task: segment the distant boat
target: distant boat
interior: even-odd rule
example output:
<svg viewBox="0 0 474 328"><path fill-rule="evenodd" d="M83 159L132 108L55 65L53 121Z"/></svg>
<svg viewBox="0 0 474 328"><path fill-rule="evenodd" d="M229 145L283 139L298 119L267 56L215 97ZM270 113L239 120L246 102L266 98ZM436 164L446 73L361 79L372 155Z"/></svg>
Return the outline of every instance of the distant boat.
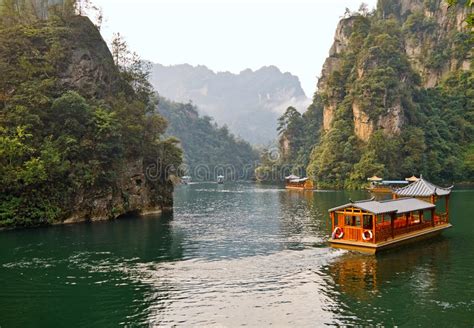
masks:
<svg viewBox="0 0 474 328"><path fill-rule="evenodd" d="M314 188L313 182L308 178L307 177L301 178L297 176L293 175L292 175L285 177L285 187L286 189L305 190L313 190Z"/></svg>
<svg viewBox="0 0 474 328"><path fill-rule="evenodd" d="M181 183L185 185L189 184L191 181L191 177L189 176L185 176L181 177Z"/></svg>
<svg viewBox="0 0 474 328"><path fill-rule="evenodd" d="M224 176L222 175L218 175L217 178L217 183L219 184L223 184L224 182Z"/></svg>
<svg viewBox="0 0 474 328"><path fill-rule="evenodd" d="M383 179L375 175L371 177L366 180L370 181L370 186L366 189L370 192L375 193L391 193L396 189L409 183L409 180L404 180L406 181L400 180L383 180Z"/></svg>

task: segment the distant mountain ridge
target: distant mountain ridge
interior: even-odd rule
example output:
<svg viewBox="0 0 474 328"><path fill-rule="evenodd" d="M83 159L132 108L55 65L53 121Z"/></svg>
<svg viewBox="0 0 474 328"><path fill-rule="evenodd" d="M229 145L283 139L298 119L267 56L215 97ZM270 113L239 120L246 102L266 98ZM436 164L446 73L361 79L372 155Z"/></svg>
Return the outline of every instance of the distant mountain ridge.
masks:
<svg viewBox="0 0 474 328"><path fill-rule="evenodd" d="M181 102L192 101L199 109L201 113L212 117L220 124L226 124L233 133L254 144L264 144L276 139L276 131L277 119L290 104L301 110L306 108L310 102L303 91L298 77L288 73L282 73L276 66L266 66L254 71L247 69L235 74L228 72L215 72L203 65L195 66L186 64L167 66L159 64L153 64L150 81L159 94L174 101Z"/></svg>

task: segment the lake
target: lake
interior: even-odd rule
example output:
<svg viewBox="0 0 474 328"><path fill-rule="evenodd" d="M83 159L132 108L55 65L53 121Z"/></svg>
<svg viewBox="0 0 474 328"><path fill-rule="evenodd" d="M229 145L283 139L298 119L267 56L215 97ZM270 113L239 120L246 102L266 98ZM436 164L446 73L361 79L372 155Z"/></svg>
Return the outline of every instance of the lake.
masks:
<svg viewBox="0 0 474 328"><path fill-rule="evenodd" d="M436 238L373 256L329 248L326 241L330 234L327 209L348 202L349 197L355 200L369 197L366 192L326 191L304 192L287 191L278 186L243 183L230 183L222 185L203 183L176 187L174 213L142 217L126 217L107 222L77 224L25 230L0 232L0 327L38 327L197 326L303 326L330 325L473 326L474 319L474 190L456 190L452 192L450 212L453 227Z"/></svg>

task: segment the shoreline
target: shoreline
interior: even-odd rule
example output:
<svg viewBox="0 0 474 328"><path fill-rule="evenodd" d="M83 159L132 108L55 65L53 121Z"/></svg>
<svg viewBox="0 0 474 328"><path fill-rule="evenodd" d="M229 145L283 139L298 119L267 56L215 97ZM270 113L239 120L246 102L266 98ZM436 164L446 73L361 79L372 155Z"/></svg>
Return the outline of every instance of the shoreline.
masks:
<svg viewBox="0 0 474 328"><path fill-rule="evenodd" d="M164 208L159 208L140 211L130 211L113 217L95 218L87 218L73 219L69 218L63 221L56 222L45 224L36 225L28 226L22 226L0 227L0 233L8 231L19 230L24 230L53 227L56 226L60 226L89 223L102 222L118 220L124 217L136 216L141 218L150 217L157 215L161 215L165 213L173 212L173 207L162 207Z"/></svg>

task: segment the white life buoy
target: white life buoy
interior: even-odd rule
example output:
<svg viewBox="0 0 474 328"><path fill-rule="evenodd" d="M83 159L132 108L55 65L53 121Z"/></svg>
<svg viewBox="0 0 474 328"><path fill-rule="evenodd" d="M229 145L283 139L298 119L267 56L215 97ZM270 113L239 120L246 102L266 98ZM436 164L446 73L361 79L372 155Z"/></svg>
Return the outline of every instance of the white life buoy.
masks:
<svg viewBox="0 0 474 328"><path fill-rule="evenodd" d="M336 227L333 232L332 234L332 238L335 239L341 239L344 235L343 229L339 227Z"/></svg>
<svg viewBox="0 0 474 328"><path fill-rule="evenodd" d="M373 236L373 234L371 230L364 230L362 233L362 238L365 242L366 241L372 240Z"/></svg>

